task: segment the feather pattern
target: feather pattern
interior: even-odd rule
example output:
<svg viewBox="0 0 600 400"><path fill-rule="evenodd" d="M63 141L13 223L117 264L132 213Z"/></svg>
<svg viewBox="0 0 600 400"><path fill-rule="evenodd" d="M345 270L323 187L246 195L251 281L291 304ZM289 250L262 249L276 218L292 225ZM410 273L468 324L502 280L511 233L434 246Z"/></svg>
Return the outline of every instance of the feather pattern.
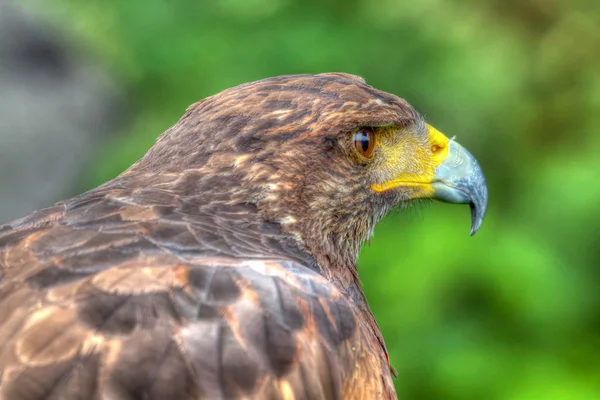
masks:
<svg viewBox="0 0 600 400"><path fill-rule="evenodd" d="M395 398L385 344L358 282L355 262L361 243L371 234L373 226L399 199L373 200L337 139L361 124L393 123L402 126L420 117L405 101L370 87L357 77L341 74L280 77L233 88L193 105L178 123L163 135L146 156L117 178L89 192L0 227L0 400L74 399L328 399Z"/></svg>

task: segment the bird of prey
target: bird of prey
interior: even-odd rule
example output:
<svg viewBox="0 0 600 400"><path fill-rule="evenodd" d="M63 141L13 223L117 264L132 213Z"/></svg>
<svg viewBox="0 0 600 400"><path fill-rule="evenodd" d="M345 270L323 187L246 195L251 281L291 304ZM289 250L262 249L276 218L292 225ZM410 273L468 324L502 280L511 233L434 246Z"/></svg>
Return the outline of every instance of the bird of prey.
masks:
<svg viewBox="0 0 600 400"><path fill-rule="evenodd" d="M396 398L389 360L383 338L361 288L356 265L361 244L371 237L375 224L393 208L405 206L415 199L434 199L471 205L472 234L479 228L486 210L487 190L481 168L469 152L431 126L405 100L367 85L361 77L340 73L275 77L234 87L192 105L176 124L162 134L147 154L119 176L90 191L0 227L0 399L385 399Z"/></svg>

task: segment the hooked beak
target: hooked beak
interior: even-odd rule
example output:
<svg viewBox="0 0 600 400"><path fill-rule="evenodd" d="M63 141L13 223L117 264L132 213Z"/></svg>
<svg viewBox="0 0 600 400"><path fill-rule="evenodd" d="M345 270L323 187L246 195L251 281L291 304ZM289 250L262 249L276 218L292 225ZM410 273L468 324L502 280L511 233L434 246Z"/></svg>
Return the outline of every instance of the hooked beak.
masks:
<svg viewBox="0 0 600 400"><path fill-rule="evenodd" d="M449 203L462 204L470 204L472 221L470 235L473 236L480 227L482 223L486 212L488 195L487 190L486 181L481 168L472 154L459 144L453 141L449 141L448 155L443 162L436 167L434 178L432 185L434 192L432 198Z"/></svg>
<svg viewBox="0 0 600 400"><path fill-rule="evenodd" d="M404 190L408 198L413 199L426 198L435 199L449 203L470 204L472 222L470 235L474 235L481 225L485 215L487 204L487 190L486 181L481 168L472 154L455 141L449 139L431 125L426 124L430 152L425 156L417 153L413 155L414 167L410 172L402 172L391 180L371 185L372 190L378 193L382 193L395 189Z"/></svg>

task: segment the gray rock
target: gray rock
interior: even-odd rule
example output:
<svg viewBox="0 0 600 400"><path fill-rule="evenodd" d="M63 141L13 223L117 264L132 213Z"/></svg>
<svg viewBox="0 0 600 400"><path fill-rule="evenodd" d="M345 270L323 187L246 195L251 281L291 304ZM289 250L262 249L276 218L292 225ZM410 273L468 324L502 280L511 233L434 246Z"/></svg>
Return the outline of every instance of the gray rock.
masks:
<svg viewBox="0 0 600 400"><path fill-rule="evenodd" d="M0 0L0 224L57 201L74 193L83 166L88 163L95 150L121 120L120 99L116 84L109 76L80 54L59 35L57 30L45 25L43 21L6 0Z"/></svg>

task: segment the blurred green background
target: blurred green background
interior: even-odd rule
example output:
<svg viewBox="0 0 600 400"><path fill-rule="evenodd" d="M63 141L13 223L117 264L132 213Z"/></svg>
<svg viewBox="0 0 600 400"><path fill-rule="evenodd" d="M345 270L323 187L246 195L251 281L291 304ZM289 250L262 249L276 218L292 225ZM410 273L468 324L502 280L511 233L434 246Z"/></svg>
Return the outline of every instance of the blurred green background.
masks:
<svg viewBox="0 0 600 400"><path fill-rule="evenodd" d="M425 0L421 1L381 0L177 0L53 0L29 5L119 81L130 117L80 172L79 191L91 188L117 175L146 152L159 134L176 121L189 104L231 86L275 75L340 71L361 75L374 87L402 96L426 115L429 122L467 147L479 160L488 178L490 203L486 222L474 238L469 237L469 208L436 204L393 213L379 225L370 245L363 250L359 264L365 291L384 334L393 364L400 375L395 381L400 399L542 399L547 400L600 399L600 13L598 0Z"/></svg>

